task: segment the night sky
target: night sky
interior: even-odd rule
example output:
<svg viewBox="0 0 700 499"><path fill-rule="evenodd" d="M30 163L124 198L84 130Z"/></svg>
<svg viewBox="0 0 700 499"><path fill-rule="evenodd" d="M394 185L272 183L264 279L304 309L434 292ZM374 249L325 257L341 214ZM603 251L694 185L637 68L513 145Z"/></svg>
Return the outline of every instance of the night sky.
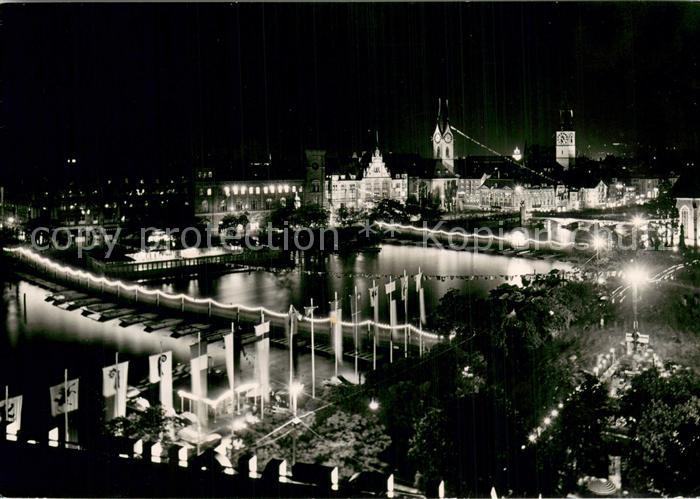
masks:
<svg viewBox="0 0 700 499"><path fill-rule="evenodd" d="M133 172L164 173L187 172L196 164L299 157L304 148L317 147L344 154L366 149L377 128L383 149L427 154L439 96L449 98L451 122L466 133L504 152L526 144L551 144L563 98L573 107L579 149L619 141L698 150L698 57L700 16L698 4L504 4L304 4L6 5L2 6L2 135L0 175L64 175L65 158L77 157L73 171L107 176ZM474 146L458 141L457 155L484 153Z"/></svg>

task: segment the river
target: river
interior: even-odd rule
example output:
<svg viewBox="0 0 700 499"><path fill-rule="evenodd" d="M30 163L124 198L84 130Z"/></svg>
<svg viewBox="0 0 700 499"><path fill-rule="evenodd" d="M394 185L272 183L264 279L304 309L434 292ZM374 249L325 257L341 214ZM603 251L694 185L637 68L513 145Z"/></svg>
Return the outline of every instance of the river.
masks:
<svg viewBox="0 0 700 499"><path fill-rule="evenodd" d="M45 301L50 292L28 282L5 274L0 283L2 295L0 307L0 390L8 384L10 395L24 394L23 427L44 429L61 422L50 419L48 386L62 382L64 368L68 368L70 377L80 377L80 410L72 417L78 426L95 428L95 416L101 412L101 368L114 362L115 351L120 353L120 359L130 359L129 383L134 384L147 374L147 356L162 350L173 350L176 362L187 362L189 353L186 342L158 333L146 333L140 325L121 328L117 321L97 322L82 316L79 310L65 311ZM220 301L258 305L282 311L291 303L299 307L308 304L312 296L319 307L318 314L325 314L335 291L346 305L354 285L362 293L360 313L364 319L370 312L367 290L373 280L381 285L389 281L388 275L415 274L419 269L431 278L424 282L427 311L431 310L448 289L457 288L480 296L500 284L503 280L468 280L459 278L474 275L519 275L535 272L546 273L553 269L567 270L571 266L561 262L410 246L384 245L380 252L330 256L323 264L321 274L295 270L284 273L257 271L219 275L208 279L193 279L155 284L167 292L182 291L195 296L210 296ZM284 351L272 348L272 377L283 380L286 363ZM332 374L332 362L326 357L316 360L320 379ZM410 317L417 316L417 295L412 281L409 295ZM387 320L387 301L380 287L381 317ZM221 349L214 349L215 364L223 364ZM248 376L252 375L252 364L248 358ZM308 359L300 358L300 365L308 365ZM23 299L27 299L25 320Z"/></svg>

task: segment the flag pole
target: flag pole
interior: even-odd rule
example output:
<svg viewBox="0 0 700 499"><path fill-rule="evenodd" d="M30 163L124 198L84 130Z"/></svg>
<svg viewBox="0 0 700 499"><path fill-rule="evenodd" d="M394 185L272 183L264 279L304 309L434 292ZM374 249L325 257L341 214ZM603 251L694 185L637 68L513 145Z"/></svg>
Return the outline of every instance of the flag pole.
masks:
<svg viewBox="0 0 700 499"><path fill-rule="evenodd" d="M374 324L373 347L373 370L376 370L376 350L377 346L378 326L378 312L379 294L378 289L374 280L373 279L372 284L375 296L373 306L373 320ZM369 330L369 323L368 328Z"/></svg>
<svg viewBox="0 0 700 499"><path fill-rule="evenodd" d="M293 369L293 337L294 333L293 329L294 325L293 314L293 307L290 303L287 320L288 321L289 335L288 339L289 345L289 407L292 408L292 387L294 374Z"/></svg>
<svg viewBox="0 0 700 499"><path fill-rule="evenodd" d="M334 330L332 332L334 356L335 366L335 376L338 377L338 354L336 350L338 342L336 335L340 332L341 336L341 343L342 341L342 324L340 327L340 331L338 331L338 327L336 325L338 321L338 304L337 291L334 295L334 299L335 323L331 326Z"/></svg>
<svg viewBox="0 0 700 499"><path fill-rule="evenodd" d="M258 391L260 395L260 420L263 421L264 419L264 395L262 391L263 387L261 383L259 378L257 383L259 384ZM264 323L264 312L261 306L261 324ZM260 371L262 368L261 359L258 360L260 367Z"/></svg>
<svg viewBox="0 0 700 499"><path fill-rule="evenodd" d="M202 406L201 393L201 371L200 367L201 357L201 332L197 332L198 346L198 356L196 366L199 371L197 378L200 385L197 389L197 392L200 394L197 409L198 434L197 447L197 455L201 454L200 453L201 431L201 423L200 416L203 411L201 410ZM184 297L183 302L184 304Z"/></svg>
<svg viewBox="0 0 700 499"><path fill-rule="evenodd" d="M69 406L68 401L69 394L68 393L68 370L64 368L64 390L65 404L66 406L64 412L64 422L65 442L66 445L69 441L69 429L68 410Z"/></svg>
<svg viewBox="0 0 700 499"><path fill-rule="evenodd" d="M402 283L402 296L404 303L404 317L405 321L404 334L404 356L408 357L408 301L408 279L407 274L404 268L404 275ZM405 282L406 289L403 288Z"/></svg>
<svg viewBox="0 0 700 499"><path fill-rule="evenodd" d="M118 350L115 353L115 387L116 385L115 398L114 417L118 417L119 405L119 400L120 384Z"/></svg>
<svg viewBox="0 0 700 499"><path fill-rule="evenodd" d="M310 316L311 344L311 358L312 380L312 398L315 398L315 348L314 325L314 309L313 298L311 298L311 303L309 308L310 312Z"/></svg>
<svg viewBox="0 0 700 499"><path fill-rule="evenodd" d="M359 385L358 361L358 357L359 353L358 348L358 314L357 285L354 288L354 300L355 304L354 317L354 332L355 354L355 377Z"/></svg>
<svg viewBox="0 0 700 499"><path fill-rule="evenodd" d="M233 357L233 362L231 362L232 369L231 370L231 454L233 454L233 417L236 411L236 391L234 390L236 379L236 328L231 320L231 354Z"/></svg>

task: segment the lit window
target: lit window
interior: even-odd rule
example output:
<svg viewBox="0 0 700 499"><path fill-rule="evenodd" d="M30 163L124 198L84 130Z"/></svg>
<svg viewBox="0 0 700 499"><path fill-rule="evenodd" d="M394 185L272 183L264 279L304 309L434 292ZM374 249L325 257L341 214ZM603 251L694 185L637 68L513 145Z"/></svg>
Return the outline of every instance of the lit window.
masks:
<svg viewBox="0 0 700 499"><path fill-rule="evenodd" d="M256 194L260 194L261 190L259 186L255 188L255 192Z"/></svg>
<svg viewBox="0 0 700 499"><path fill-rule="evenodd" d="M212 191L211 188L208 188L207 191L207 196L211 196L212 195Z"/></svg>
<svg viewBox="0 0 700 499"><path fill-rule="evenodd" d="M249 186L248 190L248 194L253 194L254 190L253 186Z"/></svg>
<svg viewBox="0 0 700 499"><path fill-rule="evenodd" d="M268 194L269 190L268 186L264 186L263 188L263 192L264 194Z"/></svg>
<svg viewBox="0 0 700 499"><path fill-rule="evenodd" d="M238 195L239 191L239 189L238 185L234 185L232 188L233 193L234 195Z"/></svg>

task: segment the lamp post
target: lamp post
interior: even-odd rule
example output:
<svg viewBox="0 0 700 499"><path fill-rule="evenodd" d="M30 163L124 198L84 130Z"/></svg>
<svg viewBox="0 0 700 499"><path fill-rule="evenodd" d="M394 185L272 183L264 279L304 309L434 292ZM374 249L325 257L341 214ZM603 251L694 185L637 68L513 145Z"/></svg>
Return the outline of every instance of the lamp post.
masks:
<svg viewBox="0 0 700 499"><path fill-rule="evenodd" d="M633 350L636 353L640 336L639 330L638 313L639 290L639 286L643 284L649 279L646 271L639 267L634 267L628 271L627 278L632 287L633 293L632 299L633 311L633 323L632 342L634 343ZM631 353L630 348L628 343L628 354Z"/></svg>

